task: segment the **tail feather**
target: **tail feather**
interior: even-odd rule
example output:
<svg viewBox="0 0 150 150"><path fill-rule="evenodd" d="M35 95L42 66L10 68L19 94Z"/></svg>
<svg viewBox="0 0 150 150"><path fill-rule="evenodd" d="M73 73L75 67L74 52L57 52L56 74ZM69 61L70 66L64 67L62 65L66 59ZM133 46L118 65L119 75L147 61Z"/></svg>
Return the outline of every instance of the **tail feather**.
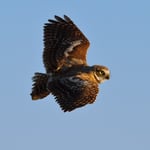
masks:
<svg viewBox="0 0 150 150"><path fill-rule="evenodd" d="M50 94L50 92L47 88L47 86L48 78L49 78L47 74L41 73L35 73L35 74L32 79L33 81L32 87L32 91L30 95L31 95L32 99L32 100L36 100L41 99L45 97Z"/></svg>

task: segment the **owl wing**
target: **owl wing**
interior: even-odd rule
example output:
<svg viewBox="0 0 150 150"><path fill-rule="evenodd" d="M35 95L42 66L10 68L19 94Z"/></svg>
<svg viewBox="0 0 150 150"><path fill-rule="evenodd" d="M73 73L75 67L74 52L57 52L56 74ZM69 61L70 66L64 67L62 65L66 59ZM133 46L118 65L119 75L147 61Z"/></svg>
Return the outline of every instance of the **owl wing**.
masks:
<svg viewBox="0 0 150 150"><path fill-rule="evenodd" d="M44 27L44 44L43 61L47 72L53 72L57 70L61 69L62 66L70 66L76 64L86 64L86 56L87 50L90 44L88 40L73 22L70 18L64 15L64 19L57 16L55 16L55 19L57 20L49 20L48 19L49 23L46 23Z"/></svg>
<svg viewBox="0 0 150 150"><path fill-rule="evenodd" d="M58 80L56 80L48 84L48 89L51 89L52 94L55 96L57 102L60 106L64 112L69 111L71 111L75 109L86 105L89 104L93 103L96 99L96 97L98 93L99 89L98 88L98 84L89 80L84 80L80 78L75 76L70 76L72 77L67 77L61 78Z"/></svg>

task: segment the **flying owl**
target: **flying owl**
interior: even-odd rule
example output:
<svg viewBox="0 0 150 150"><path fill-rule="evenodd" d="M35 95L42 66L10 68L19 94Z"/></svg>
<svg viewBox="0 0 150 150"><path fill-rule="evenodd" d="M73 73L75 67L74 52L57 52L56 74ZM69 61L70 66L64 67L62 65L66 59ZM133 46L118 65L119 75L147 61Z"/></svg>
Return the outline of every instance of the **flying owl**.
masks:
<svg viewBox="0 0 150 150"><path fill-rule="evenodd" d="M44 27L44 41L43 62L47 73L35 73L32 79L33 79L32 91L31 94L32 100L36 100L41 99L51 94L53 95L63 111L71 111L75 109L86 105L87 104L92 104L95 100L99 90L99 84L106 80L110 79L110 72L108 68L104 66L98 65L89 66L86 60L86 56L87 50L90 44L88 40L84 35L68 16L64 15L64 19L58 16L55 16L55 20L48 20Z"/></svg>

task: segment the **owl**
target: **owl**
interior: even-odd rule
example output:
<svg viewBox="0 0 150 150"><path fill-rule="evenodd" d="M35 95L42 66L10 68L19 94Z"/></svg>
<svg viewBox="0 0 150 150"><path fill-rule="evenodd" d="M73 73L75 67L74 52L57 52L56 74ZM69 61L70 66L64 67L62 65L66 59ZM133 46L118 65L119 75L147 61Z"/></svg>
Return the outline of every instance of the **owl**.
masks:
<svg viewBox="0 0 150 150"><path fill-rule="evenodd" d="M83 107L88 104L92 104L96 99L96 97L99 91L99 84L106 80L110 79L110 71L106 66L98 65L88 66L86 59L87 50L90 44L88 40L85 36L80 30L68 16L64 15L64 19L58 16L55 16L55 20L49 20L44 26L44 40L43 61L46 73L42 73L36 72L31 80L33 80L31 96L33 100L37 100L42 99L50 94L54 96L56 101L64 112L68 111L69 112L77 108Z"/></svg>

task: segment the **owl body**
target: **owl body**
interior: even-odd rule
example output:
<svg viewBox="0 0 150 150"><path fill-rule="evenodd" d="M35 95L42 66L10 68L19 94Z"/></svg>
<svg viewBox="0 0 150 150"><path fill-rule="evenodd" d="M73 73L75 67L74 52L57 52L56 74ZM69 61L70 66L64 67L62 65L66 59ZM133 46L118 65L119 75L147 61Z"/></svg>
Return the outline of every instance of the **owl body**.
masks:
<svg viewBox="0 0 150 150"><path fill-rule="evenodd" d="M99 89L98 85L109 78L110 73L108 68L100 65L88 66L86 60L86 53L89 46L89 41L84 35L72 21L69 17L65 16L64 15L64 19L57 16L55 16L55 20L49 20L49 23L45 24L44 29L44 45L43 60L46 71L46 73L36 73L33 77L33 85L31 95L32 99L35 100L42 99L50 94L54 95L57 102L60 106L64 112L71 111L75 109L94 102L98 93Z"/></svg>
<svg viewBox="0 0 150 150"><path fill-rule="evenodd" d="M76 108L83 106L87 104L92 103L95 101L97 93L98 93L98 84L94 77L93 78L89 78L89 72L80 70L73 71L73 73L70 69L70 72L68 72L62 76L60 77L59 75L54 77L52 78L54 79L50 79L47 85L47 87L52 94L54 95L56 100L59 104L63 111L71 111ZM92 80L94 79L94 81Z"/></svg>

